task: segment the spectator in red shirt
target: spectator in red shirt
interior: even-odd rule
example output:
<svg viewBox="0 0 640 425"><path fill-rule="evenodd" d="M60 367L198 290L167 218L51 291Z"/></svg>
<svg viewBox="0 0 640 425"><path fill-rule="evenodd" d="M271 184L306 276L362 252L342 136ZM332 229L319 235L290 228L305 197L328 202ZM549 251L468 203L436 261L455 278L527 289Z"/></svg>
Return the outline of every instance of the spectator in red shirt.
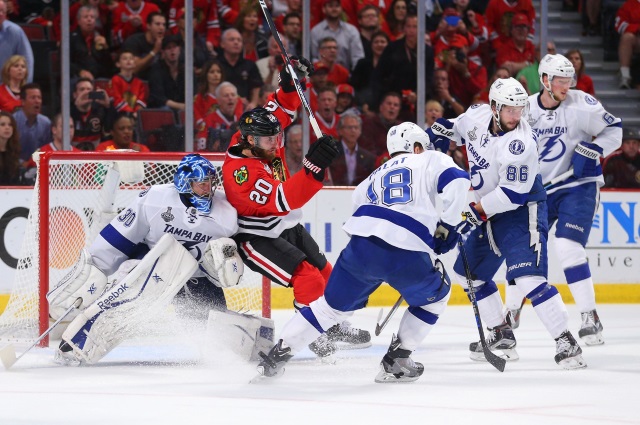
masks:
<svg viewBox="0 0 640 425"><path fill-rule="evenodd" d="M25 58L20 55L13 55L3 64L1 73L3 82L0 86L0 111L4 111L9 113L13 113L20 109L22 103L20 97L21 88L27 83L27 63Z"/></svg>
<svg viewBox="0 0 640 425"><path fill-rule="evenodd" d="M223 137L223 132L228 133L234 133L237 129L237 123L243 112L242 103L238 95L237 89L231 82L222 82L216 89L216 98L218 103L215 111L205 116L204 120L205 124L203 129L197 133L196 151L211 151L218 152L225 151L228 146L228 137Z"/></svg>
<svg viewBox="0 0 640 425"><path fill-rule="evenodd" d="M329 85L333 86L334 84L328 81L328 69L323 65L316 64L314 73L310 77L311 84L308 92L309 94L309 102L311 110L314 111L317 109L317 102L318 92L322 89Z"/></svg>
<svg viewBox="0 0 640 425"><path fill-rule="evenodd" d="M502 42L497 41L496 65L499 67L504 67L508 69L512 75L515 75L521 70L535 61L535 45L528 39L529 27L529 22L526 15L518 13L514 15L511 21L511 36L507 38Z"/></svg>
<svg viewBox="0 0 640 425"><path fill-rule="evenodd" d="M640 2L637 0L627 0L618 10L615 22L615 28L620 35L618 50L620 69L620 88L627 89L632 87L632 80L630 72L631 63L634 53L640 53Z"/></svg>
<svg viewBox="0 0 640 425"><path fill-rule="evenodd" d="M127 114L123 114L116 117L111 131L112 139L101 143L96 147L96 151L105 151L121 149L129 149L140 152L149 152L150 150L147 146L133 142L134 126L133 118Z"/></svg>
<svg viewBox="0 0 640 425"><path fill-rule="evenodd" d="M441 52L440 60L443 62L443 68L447 71L449 78L451 94L462 103L465 108L469 106L474 96L486 86L487 82L487 72L485 68L467 59L467 47L462 39L458 39L450 44L451 49Z"/></svg>
<svg viewBox="0 0 640 425"><path fill-rule="evenodd" d="M577 81L575 88L583 91L595 97L595 91L593 82L592 78L585 73L585 68L584 57L579 49L570 49L565 55L569 61L573 64L575 70L575 74Z"/></svg>
<svg viewBox="0 0 640 425"><path fill-rule="evenodd" d="M392 0L344 0L340 2L343 10L348 22L356 27L361 26L360 17L361 12L366 8L373 5L379 13L383 16L387 13L391 4Z"/></svg>
<svg viewBox="0 0 640 425"><path fill-rule="evenodd" d="M408 4L406 0L393 0L385 16L385 21L382 26L383 31L385 31L392 42L404 36L404 24L407 16L408 8Z"/></svg>
<svg viewBox="0 0 640 425"><path fill-rule="evenodd" d="M149 14L155 12L160 12L159 7L154 3L141 0L125 0L124 2L120 2L116 8L112 12L112 41L117 45L122 44L126 38L135 33L146 31L146 19Z"/></svg>
<svg viewBox="0 0 640 425"><path fill-rule="evenodd" d="M606 187L621 188L629 188L640 189L640 130L636 128L625 127L623 130L622 144L620 149L607 157L602 168Z"/></svg>
<svg viewBox="0 0 640 425"><path fill-rule="evenodd" d="M469 32L465 23L456 9L451 8L447 8L444 12L438 28L429 35L434 49L434 54L436 57L436 66L440 68L443 64L437 59L440 53L444 50L450 49L453 43L463 43L468 47L467 52L476 50L479 45L479 41ZM476 64L482 64L479 55L476 60Z"/></svg>
<svg viewBox="0 0 640 425"><path fill-rule="evenodd" d="M40 147L34 152L47 152L62 151L64 147L63 144L63 120L62 113L58 113L54 117L51 124L52 141L51 142ZM32 156L24 165L27 170L32 169L34 170L30 172L28 170L24 175L34 179L36 173L35 169L37 166ZM74 125L73 118L69 117L69 137L73 139L75 130ZM75 152L80 152L78 148L71 146L71 150Z"/></svg>
<svg viewBox="0 0 640 425"><path fill-rule="evenodd" d="M336 62L338 54L338 45L336 40L331 37L326 37L319 42L319 61L314 63L314 68L319 68L324 67L328 69L328 73L327 80L335 85L348 83L349 75L349 70L343 66Z"/></svg>
<svg viewBox="0 0 640 425"><path fill-rule="evenodd" d="M225 79L224 72L219 62L214 59L209 62L203 67L203 71L199 77L198 93L194 97L194 115L195 127L198 132L204 130L204 120L206 116L214 112L217 108L217 100L215 94L215 90Z"/></svg>
<svg viewBox="0 0 640 425"><path fill-rule="evenodd" d="M260 18L259 13L261 10L257 2L249 3L243 7L235 23L235 28L241 33L243 42L243 57L254 62L269 55L268 50L268 41L267 36L259 30Z"/></svg>
<svg viewBox="0 0 640 425"><path fill-rule="evenodd" d="M490 0L485 12L485 18L490 31L490 38L492 41L509 37L511 28L511 20L514 15L518 13L522 13L527 17L529 24L529 37L533 40L535 20L535 12L531 0Z"/></svg>
<svg viewBox="0 0 640 425"><path fill-rule="evenodd" d="M318 91L317 98L317 111L314 113L321 131L325 135L329 135L335 138L338 138L338 133L337 128L339 120L339 116L336 112L337 102L337 97L335 89L332 85L328 85ZM312 143L317 140L313 131L311 131L310 138Z"/></svg>
<svg viewBox="0 0 640 425"><path fill-rule="evenodd" d="M400 94L396 92L388 92L383 96L379 108L378 114L365 116L362 127L362 135L359 141L360 146L378 156L383 155L387 150L386 141L387 133L391 127L400 123L398 119L401 107L402 98Z"/></svg>
<svg viewBox="0 0 640 425"><path fill-rule="evenodd" d="M472 103L475 104L490 104L488 97L491 85L495 82L496 79L503 79L510 78L511 74L507 68L501 67L496 69L492 76L483 90L482 90L474 96ZM522 84L524 85L526 89L526 85Z"/></svg>
<svg viewBox="0 0 640 425"><path fill-rule="evenodd" d="M146 108L146 104L148 96L148 89L141 79L134 76L133 72L136 66L134 53L126 50L122 50L118 54L116 65L121 71L112 77L108 89L108 93L117 112L123 112L130 113L136 116L139 109Z"/></svg>

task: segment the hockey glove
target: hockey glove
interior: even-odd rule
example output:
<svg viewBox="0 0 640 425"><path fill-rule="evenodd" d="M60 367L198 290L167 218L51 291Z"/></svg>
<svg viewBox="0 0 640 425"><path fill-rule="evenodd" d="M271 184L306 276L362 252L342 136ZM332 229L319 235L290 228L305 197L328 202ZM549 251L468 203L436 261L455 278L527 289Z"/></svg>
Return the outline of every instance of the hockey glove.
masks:
<svg viewBox="0 0 640 425"><path fill-rule="evenodd" d="M464 235L468 233L477 227L481 226L486 220L486 216L480 214L475 207L475 202L471 202L462 212L463 221L456 226L455 229L459 234Z"/></svg>
<svg viewBox="0 0 640 425"><path fill-rule="evenodd" d="M603 153L603 149L599 146L595 144L582 141L577 145L572 157L573 173L576 178L589 177L594 177L602 174L599 158Z"/></svg>
<svg viewBox="0 0 640 425"><path fill-rule="evenodd" d="M325 170L339 154L339 151L335 142L331 136L325 135L312 144L309 149L303 160L303 164L305 171L307 174L311 173L315 179L321 182L324 180Z"/></svg>
<svg viewBox="0 0 640 425"><path fill-rule="evenodd" d="M453 249L457 243L460 237L460 235L454 227L440 220L437 227L435 232L434 245L434 251L437 255L441 255L446 253Z"/></svg>
<svg viewBox="0 0 640 425"><path fill-rule="evenodd" d="M438 118L432 126L426 130L427 135L428 135L435 150L445 153L449 150L450 139L454 137L453 122L443 118Z"/></svg>
<svg viewBox="0 0 640 425"><path fill-rule="evenodd" d="M313 66L306 58L293 56L291 59L291 64L300 82L301 88L304 91L307 85L306 78L313 70ZM291 93L296 91L294 81L289 72L288 67L284 66L279 74L279 82L280 86L285 93Z"/></svg>

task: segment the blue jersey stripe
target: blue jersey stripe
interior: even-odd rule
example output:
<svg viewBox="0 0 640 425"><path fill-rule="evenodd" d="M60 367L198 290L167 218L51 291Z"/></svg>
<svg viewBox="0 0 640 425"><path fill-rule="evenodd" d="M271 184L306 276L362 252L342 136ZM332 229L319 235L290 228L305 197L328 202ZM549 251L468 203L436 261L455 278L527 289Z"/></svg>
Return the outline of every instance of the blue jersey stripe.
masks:
<svg viewBox="0 0 640 425"><path fill-rule="evenodd" d="M513 204L523 205L527 202L528 198L528 193L526 194L522 194L501 186L499 186L500 188L505 194Z"/></svg>
<svg viewBox="0 0 640 425"><path fill-rule="evenodd" d="M135 249L137 245L129 240L120 233L109 223L99 234L110 244L115 248L127 256L132 257Z"/></svg>
<svg viewBox="0 0 640 425"><path fill-rule="evenodd" d="M452 167L447 169L442 173L440 175L438 179L437 188L438 193L442 193L447 184L454 180L459 178L463 178L469 180L469 176L468 172L462 170L456 167Z"/></svg>
<svg viewBox="0 0 640 425"><path fill-rule="evenodd" d="M428 228L418 221L411 217L402 213L393 210L372 205L362 205L357 209L353 215L353 217L370 217L388 221L393 224L404 228L415 235L431 248L433 249L434 245L433 237Z"/></svg>

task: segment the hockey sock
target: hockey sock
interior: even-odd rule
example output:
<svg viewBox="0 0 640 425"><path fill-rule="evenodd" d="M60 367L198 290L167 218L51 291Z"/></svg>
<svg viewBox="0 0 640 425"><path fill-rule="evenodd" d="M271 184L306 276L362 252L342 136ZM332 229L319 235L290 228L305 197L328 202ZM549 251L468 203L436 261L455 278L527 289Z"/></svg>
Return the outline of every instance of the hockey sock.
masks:
<svg viewBox="0 0 640 425"><path fill-rule="evenodd" d="M323 294L326 283L324 278L319 270L306 261L302 261L295 270L291 279L291 285L293 286L294 296L297 303L309 305L313 301L317 299Z"/></svg>

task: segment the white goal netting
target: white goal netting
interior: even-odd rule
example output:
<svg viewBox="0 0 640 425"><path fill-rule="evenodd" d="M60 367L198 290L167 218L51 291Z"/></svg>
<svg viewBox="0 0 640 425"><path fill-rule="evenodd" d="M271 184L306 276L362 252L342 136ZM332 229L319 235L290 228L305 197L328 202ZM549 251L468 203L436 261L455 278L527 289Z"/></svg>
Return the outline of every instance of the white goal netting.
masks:
<svg viewBox="0 0 640 425"><path fill-rule="evenodd" d="M132 152L82 153L45 153L41 158L35 187L19 259L7 307L0 317L0 341L33 341L49 326L48 309L44 295L54 285L69 271L79 257L82 248L87 247L112 216L132 202L140 192L154 185L172 183L175 169L184 154L176 153L141 154ZM264 314L262 283L261 276L245 267L245 274L237 287L225 289L228 306L230 310ZM106 174L116 163L121 165L117 168L143 170L145 174L134 183L128 183L118 178L116 184L110 184ZM221 179L222 156L209 157L218 170Z"/></svg>

